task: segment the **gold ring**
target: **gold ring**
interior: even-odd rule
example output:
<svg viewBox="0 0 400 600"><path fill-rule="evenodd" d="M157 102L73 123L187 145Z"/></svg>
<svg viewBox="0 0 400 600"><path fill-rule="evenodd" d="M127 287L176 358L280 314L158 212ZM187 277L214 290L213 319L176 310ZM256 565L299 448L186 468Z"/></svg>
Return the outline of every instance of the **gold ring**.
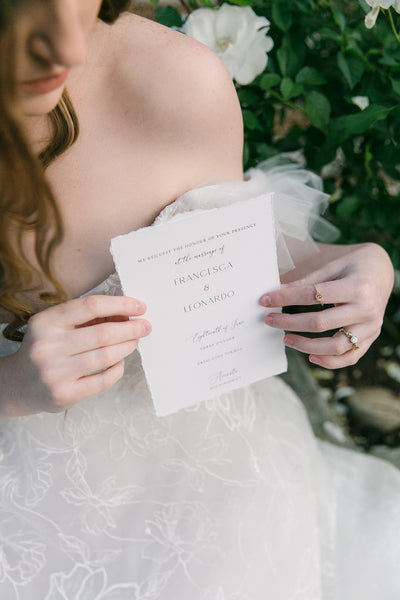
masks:
<svg viewBox="0 0 400 600"><path fill-rule="evenodd" d="M353 335L350 331L343 327L338 330L342 333L348 338L352 345L352 349L355 350L360 348L359 343L358 345L359 340L357 336Z"/></svg>
<svg viewBox="0 0 400 600"><path fill-rule="evenodd" d="M315 291L315 300L320 303L321 307L325 306L324 305L324 299L322 295L317 288L316 284L315 283L313 284Z"/></svg>

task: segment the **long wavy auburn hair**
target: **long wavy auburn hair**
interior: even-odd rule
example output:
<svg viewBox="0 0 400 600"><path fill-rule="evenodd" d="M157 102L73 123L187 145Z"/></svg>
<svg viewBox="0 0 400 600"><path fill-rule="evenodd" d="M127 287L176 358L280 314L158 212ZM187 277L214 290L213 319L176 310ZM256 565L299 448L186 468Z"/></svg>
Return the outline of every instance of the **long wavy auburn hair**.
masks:
<svg viewBox="0 0 400 600"><path fill-rule="evenodd" d="M48 115L52 131L52 140L40 155L36 156L31 152L20 124L16 99L15 68L15 37L13 29L13 16L16 7L23 11L23 4L29 0L0 0L0 306L14 316L13 322L3 330L3 335L9 339L19 341L24 337L19 329L33 313L27 295L45 281L51 290L40 295L43 306L60 303L68 298L66 291L53 272L51 262L53 250L63 239L63 226L56 199L44 174L46 167L73 144L79 135L79 123L67 90L63 92L60 102ZM98 17L108 23L112 23L131 3L126 0L103 0ZM35 264L28 260L23 245L27 233L34 238Z"/></svg>

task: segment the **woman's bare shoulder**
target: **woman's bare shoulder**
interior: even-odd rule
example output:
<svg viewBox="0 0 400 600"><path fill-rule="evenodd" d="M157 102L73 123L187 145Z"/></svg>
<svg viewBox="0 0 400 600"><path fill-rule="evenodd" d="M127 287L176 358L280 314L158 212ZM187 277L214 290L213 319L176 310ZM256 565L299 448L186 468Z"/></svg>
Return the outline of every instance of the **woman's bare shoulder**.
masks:
<svg viewBox="0 0 400 600"><path fill-rule="evenodd" d="M111 27L112 32L117 72L119 67L124 74L126 81L137 86L141 83L148 84L151 79L154 86L168 86L172 92L196 86L195 91L199 91L204 82L210 83L217 82L221 88L225 87L232 91L233 87L232 81L223 64L214 52L195 40L177 31L145 18L126 13Z"/></svg>
<svg viewBox="0 0 400 600"><path fill-rule="evenodd" d="M102 26L102 35L106 37L110 67L108 85L112 82L113 89L118 93L118 101L124 107L123 116L125 125L141 126L149 133L156 132L161 142L185 145L195 142L197 151L210 153L209 159L218 158L221 163L221 153L226 154L226 160L234 163L238 173L241 169L242 153L242 121L240 107L232 80L225 67L216 54L202 44L183 34L139 16L128 14L122 16L112 27Z"/></svg>

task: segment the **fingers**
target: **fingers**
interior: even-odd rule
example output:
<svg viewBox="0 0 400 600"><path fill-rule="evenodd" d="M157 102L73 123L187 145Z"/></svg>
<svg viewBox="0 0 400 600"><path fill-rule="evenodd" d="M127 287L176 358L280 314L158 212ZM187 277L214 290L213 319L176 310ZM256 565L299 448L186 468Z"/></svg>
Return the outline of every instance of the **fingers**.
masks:
<svg viewBox="0 0 400 600"><path fill-rule="evenodd" d="M312 363L327 369L338 369L350 366L354 366L363 355L364 355L372 341L369 341L364 351L360 350L356 350L350 349L345 353L339 356L325 355L310 355L308 360Z"/></svg>
<svg viewBox="0 0 400 600"><path fill-rule="evenodd" d="M68 383L68 385L64 384L59 385L52 395L53 405L46 409L50 412L59 412L71 408L79 402L108 389L123 377L124 369L124 359L106 369L93 375L83 377L75 381Z"/></svg>
<svg viewBox="0 0 400 600"><path fill-rule="evenodd" d="M96 319L108 318L118 316L122 317L137 316L144 314L146 307L142 302L136 299L123 296L92 295L84 298L74 299L50 308L33 316L30 321L32 327L42 327L42 321L46 320L46 325L52 325L59 328L71 328L88 323Z"/></svg>
<svg viewBox="0 0 400 600"><path fill-rule="evenodd" d="M120 379L122 378L124 371L124 361L122 360L106 370L91 376L82 378L76 381L72 387L71 385L71 394L72 398L79 397L83 400L108 389Z"/></svg>
<svg viewBox="0 0 400 600"><path fill-rule="evenodd" d="M289 333L284 338L284 342L287 346L309 355L309 360L313 363L329 369L335 369L353 365L363 356L373 342L379 335L379 331L373 327L357 324L359 325L353 325L347 329L351 334L357 338L356 342L352 342L343 332L339 330L333 335L329 337L310 338Z"/></svg>
<svg viewBox="0 0 400 600"><path fill-rule="evenodd" d="M75 380L108 369L122 360L130 354L137 348L138 340L130 340L114 345L100 348L71 357L68 361L68 376Z"/></svg>
<svg viewBox="0 0 400 600"><path fill-rule="evenodd" d="M151 333L151 325L147 320L137 317L145 312L146 308L144 304L135 299L126 297L92 296L69 301L47 309L36 315L29 321L27 334L24 340L23 349L43 390L42 397L49 412L63 410L90 396L111 386L122 376L124 359L136 349L139 339Z"/></svg>
<svg viewBox="0 0 400 600"><path fill-rule="evenodd" d="M313 283L305 283L303 280L287 284L283 284L280 289L265 294L260 300L261 305L267 307L279 307L299 305L301 306L322 304L316 297L316 290ZM348 283L341 280L335 281L328 281L316 284L317 288L323 299L322 301L324 305L345 303L350 300Z"/></svg>
<svg viewBox="0 0 400 600"><path fill-rule="evenodd" d="M137 348L138 340L130 340L111 346L107 346L72 356L60 356L54 360L48 356L37 363L39 376L48 391L55 410L68 408L88 397L92 389L103 391L112 385L123 375L123 360ZM76 384L82 380L91 379L95 378L93 382L85 382L80 385Z"/></svg>
<svg viewBox="0 0 400 600"><path fill-rule="evenodd" d="M342 332L337 331L334 335L325 337L312 338L289 333L284 338L285 345L310 355L328 355L339 356L353 349L353 344ZM366 342L373 337L368 331L367 327L352 326L351 332L359 339L358 344L361 351L366 348Z"/></svg>
<svg viewBox="0 0 400 600"><path fill-rule="evenodd" d="M345 367L354 366L365 352L359 353L356 351L351 350L346 353L340 356L333 356L329 355L323 356L316 356L310 355L309 361L314 364L322 367L326 369L340 369Z"/></svg>
<svg viewBox="0 0 400 600"><path fill-rule="evenodd" d="M293 314L283 314L272 312L266 315L266 324L291 332L285 338L285 344L310 355L310 361L327 368L338 368L355 364L380 333L385 307L392 283L392 268L383 252L373 245L358 245L333 252L333 247L322 247L321 267L297 281L282 285L281 289L267 293L259 300L266 309L289 306L319 306L316 311ZM343 326L360 339L359 348L339 330ZM322 332L336 330L333 335L327 334L317 338L308 338L295 333L300 332L324 333Z"/></svg>
<svg viewBox="0 0 400 600"><path fill-rule="evenodd" d="M109 368L123 359L136 349L140 338L150 333L151 329L150 323L143 319L135 319L130 321L106 323L68 331L62 335L49 340L41 339L30 344L30 357L38 370L40 378L56 400L59 395L59 385L63 386L63 381L72 383L77 379Z"/></svg>
<svg viewBox="0 0 400 600"><path fill-rule="evenodd" d="M350 322L359 322L360 318L360 312L355 306L343 305L337 307L326 309L320 311L295 314L273 312L268 314L265 318L266 324L272 327L290 331L320 333L342 327L343 323Z"/></svg>
<svg viewBox="0 0 400 600"><path fill-rule="evenodd" d="M63 346L65 354L70 356L90 351L95 349L122 343L128 341L137 340L148 335L151 331L151 325L147 320L134 318L133 320L107 322L69 331L63 341Z"/></svg>

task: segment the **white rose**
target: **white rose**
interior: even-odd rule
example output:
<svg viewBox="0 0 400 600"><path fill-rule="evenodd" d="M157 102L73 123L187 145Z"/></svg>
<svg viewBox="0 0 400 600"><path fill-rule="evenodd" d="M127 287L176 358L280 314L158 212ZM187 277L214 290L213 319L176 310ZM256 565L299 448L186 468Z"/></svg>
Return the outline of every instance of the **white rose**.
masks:
<svg viewBox="0 0 400 600"><path fill-rule="evenodd" d="M400 0L366 0L367 4L373 9L365 16L365 23L366 27L370 29L374 26L380 10L381 8L386 9L393 7L396 12L400 13Z"/></svg>
<svg viewBox="0 0 400 600"><path fill-rule="evenodd" d="M201 8L194 11L190 14L185 23L183 29L185 33L206 45L219 55L234 80L243 85L251 83L257 75L263 72L267 64L267 52L273 48L273 41L267 34L271 23L264 17L260 17L248 6L242 7L223 4L218 10L207 8Z"/></svg>

